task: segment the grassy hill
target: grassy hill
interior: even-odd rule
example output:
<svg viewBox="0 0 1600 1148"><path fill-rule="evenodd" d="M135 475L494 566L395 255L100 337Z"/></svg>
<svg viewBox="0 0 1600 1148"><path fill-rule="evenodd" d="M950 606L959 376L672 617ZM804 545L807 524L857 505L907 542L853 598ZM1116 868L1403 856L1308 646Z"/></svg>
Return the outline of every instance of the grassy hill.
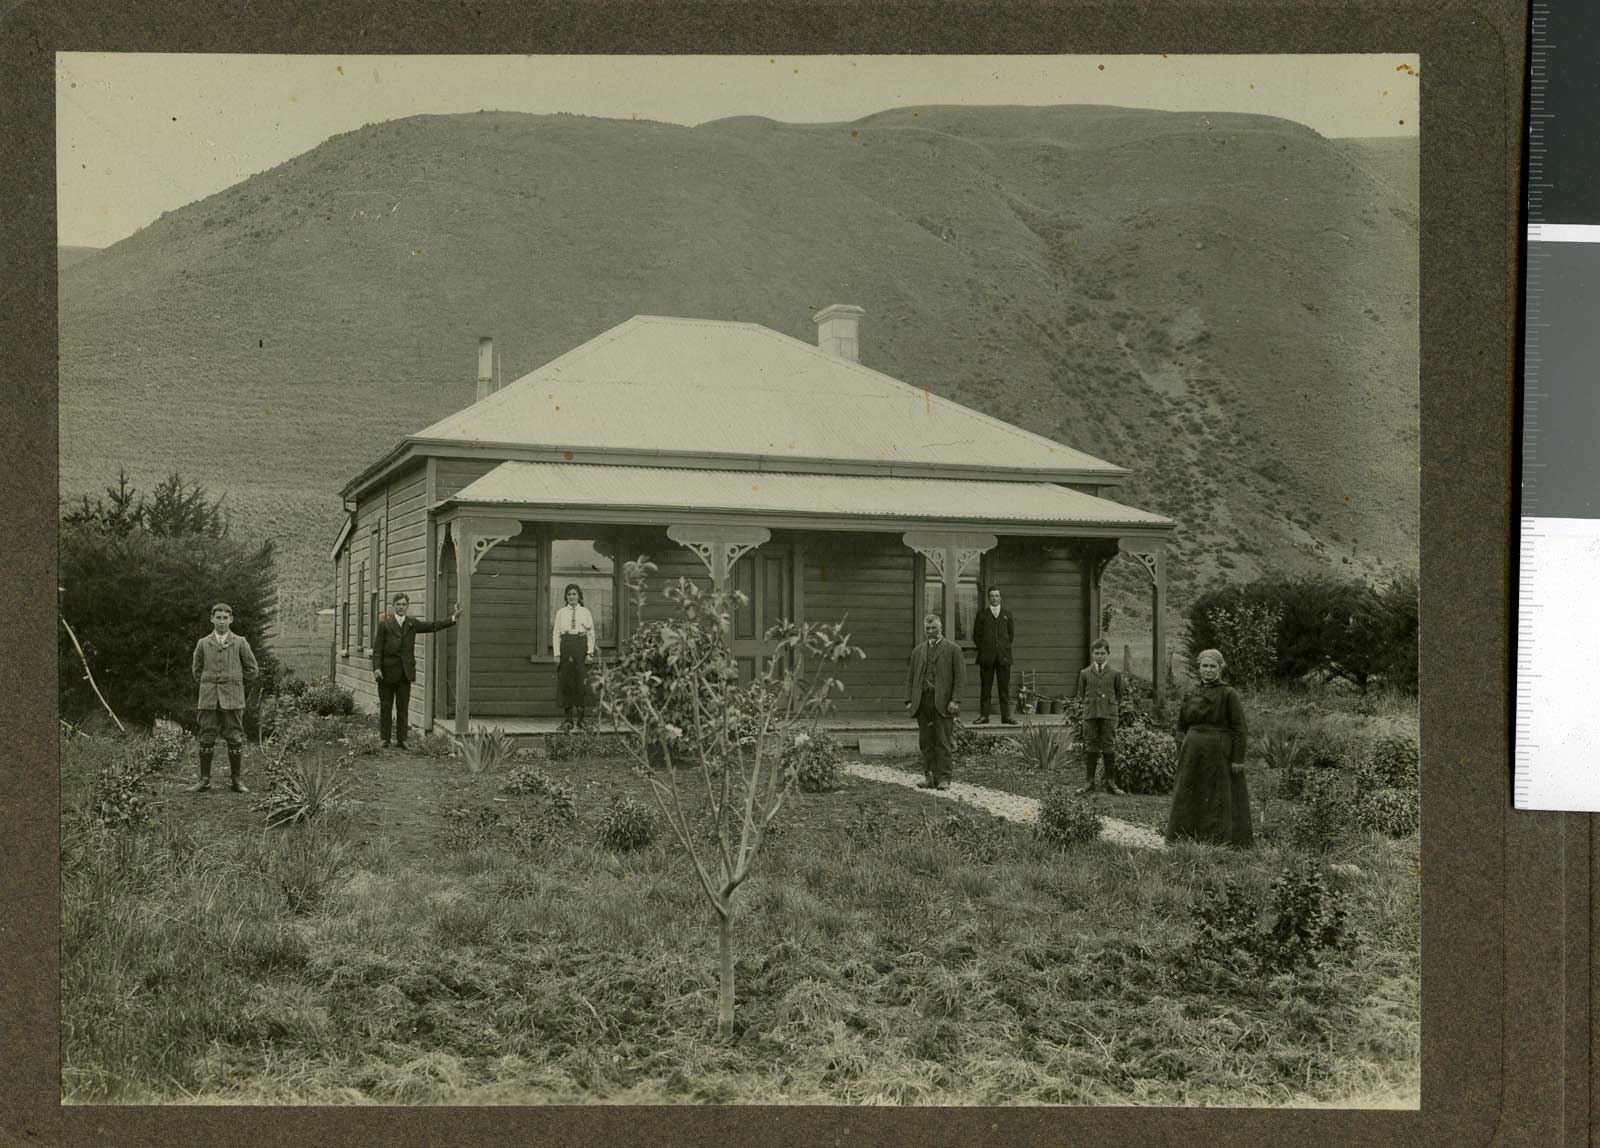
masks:
<svg viewBox="0 0 1600 1148"><path fill-rule="evenodd" d="M1268 569L1415 567L1417 553L1416 141L1331 141L1286 120L1102 108L925 108L890 111L849 124L791 125L747 117L696 126L504 113L419 117L364 127L180 211L61 273L61 489L68 498L110 482L120 461L146 487L174 466L228 497L238 528L279 538L287 613L303 618L332 592L327 554L340 520L339 486L398 438L473 400L477 336L494 335L508 381L638 312L750 320L811 342L813 310L836 301L864 306L864 363L1133 469L1124 498L1182 522L1172 574L1179 599L1214 577L1247 578Z"/></svg>
<svg viewBox="0 0 1600 1148"><path fill-rule="evenodd" d="M63 245L57 248L58 264L58 269L63 272L68 268L84 261L94 256L100 252L100 248L84 246Z"/></svg>

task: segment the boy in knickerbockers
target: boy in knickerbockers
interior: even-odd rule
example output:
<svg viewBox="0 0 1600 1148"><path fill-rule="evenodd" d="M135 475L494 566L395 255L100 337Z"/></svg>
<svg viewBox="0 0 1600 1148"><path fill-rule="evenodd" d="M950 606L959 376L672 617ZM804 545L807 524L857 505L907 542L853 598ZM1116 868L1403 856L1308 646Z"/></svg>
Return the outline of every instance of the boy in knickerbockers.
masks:
<svg viewBox="0 0 1600 1148"><path fill-rule="evenodd" d="M248 792L240 780L244 734L242 719L245 703L244 682L259 675L259 666L246 638L230 632L233 613L228 603L216 603L211 610L212 632L197 641L192 660L192 674L199 687L198 706L200 778L189 792L204 792L210 789L210 774L215 742L220 731L227 744L230 769L230 789L238 794Z"/></svg>
<svg viewBox="0 0 1600 1148"><path fill-rule="evenodd" d="M1091 664L1080 671L1077 694L1082 703L1082 723L1080 737L1085 764L1087 782L1078 794L1093 793L1096 786L1096 759L1103 756L1106 792L1115 795L1123 794L1117 783L1115 740L1124 690L1121 675L1110 669L1107 664L1111 647L1104 639L1098 639L1091 645Z"/></svg>

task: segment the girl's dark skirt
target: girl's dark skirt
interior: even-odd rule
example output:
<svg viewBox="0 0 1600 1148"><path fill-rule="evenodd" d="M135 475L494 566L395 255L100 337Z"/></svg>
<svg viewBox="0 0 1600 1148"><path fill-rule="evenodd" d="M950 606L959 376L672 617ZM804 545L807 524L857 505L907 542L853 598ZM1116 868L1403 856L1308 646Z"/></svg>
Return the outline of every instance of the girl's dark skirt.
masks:
<svg viewBox="0 0 1600 1148"><path fill-rule="evenodd" d="M586 707L586 692L585 673L588 644L587 636L583 634L562 634L560 641L560 647L558 671L558 703L563 710Z"/></svg>

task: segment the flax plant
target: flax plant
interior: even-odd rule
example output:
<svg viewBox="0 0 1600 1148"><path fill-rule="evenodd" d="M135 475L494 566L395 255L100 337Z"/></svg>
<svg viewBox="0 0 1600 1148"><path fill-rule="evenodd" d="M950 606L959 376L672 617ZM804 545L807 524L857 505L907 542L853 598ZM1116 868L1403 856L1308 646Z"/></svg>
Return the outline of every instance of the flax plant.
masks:
<svg viewBox="0 0 1600 1148"><path fill-rule="evenodd" d="M728 642L732 620L747 598L719 587L707 590L681 578L663 591L675 614L670 622L642 626L615 663L600 663L594 677L603 713L624 736L620 740L649 784L661 814L691 862L696 881L716 915L719 931L720 971L717 1033L724 1040L732 1035L734 1011L732 928L735 894L750 876L767 837L799 780L782 762L796 725L820 718L843 686L832 674L844 660L865 656L838 624L780 622L765 633L769 651L751 681L742 684ZM656 566L643 556L625 565L624 582L641 612L646 604L646 583ZM704 804L688 800L687 790L703 790Z"/></svg>

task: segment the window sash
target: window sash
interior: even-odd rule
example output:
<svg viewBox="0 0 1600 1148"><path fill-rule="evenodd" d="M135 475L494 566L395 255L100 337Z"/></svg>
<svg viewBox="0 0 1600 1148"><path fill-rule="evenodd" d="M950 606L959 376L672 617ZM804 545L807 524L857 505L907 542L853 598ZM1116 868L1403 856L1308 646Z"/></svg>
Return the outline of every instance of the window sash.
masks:
<svg viewBox="0 0 1600 1148"><path fill-rule="evenodd" d="M944 636L968 648L976 646L972 634L972 625L978 609L983 608L983 591L991 578L987 551L981 558L975 569L971 568L959 578L956 588L957 597L955 623ZM917 638L921 637L923 615L935 613L943 620L946 588L939 572L920 553L917 557L920 580L920 593L914 632Z"/></svg>
<svg viewBox="0 0 1600 1148"><path fill-rule="evenodd" d="M551 638L549 627L555 614L564 604L563 592L566 585L575 582L582 588L584 603L596 622L596 648L614 652L618 647L624 605L620 586L619 531L601 529L579 535L575 530L557 529L546 528L540 549L541 584L544 592L538 621L542 654L549 654ZM588 569L581 569L570 555L558 570L557 546L567 543L589 543L593 550ZM597 559L609 562L610 570L593 570Z"/></svg>

